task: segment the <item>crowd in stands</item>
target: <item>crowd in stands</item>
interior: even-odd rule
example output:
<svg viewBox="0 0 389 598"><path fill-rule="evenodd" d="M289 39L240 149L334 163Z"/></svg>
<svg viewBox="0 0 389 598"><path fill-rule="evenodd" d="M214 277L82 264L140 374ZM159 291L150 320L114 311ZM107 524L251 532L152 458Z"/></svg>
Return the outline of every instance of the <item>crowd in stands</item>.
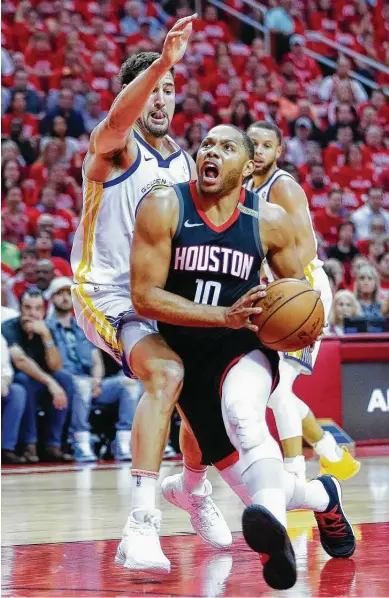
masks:
<svg viewBox="0 0 389 598"><path fill-rule="evenodd" d="M2 243L2 360L3 458L13 463L38 460L36 405L44 405L48 424L41 454L60 461L70 458L64 448L64 436L70 439L76 459L95 459L89 421L91 407L119 406L112 453L119 458L130 458L128 432L141 388L137 383L127 382L117 367L88 343L72 317L69 287L72 274L69 262L72 240L82 209L81 169L91 131L105 116L121 87L118 75L121 63L131 52L160 50L167 31L179 17L193 13L194 5L188 0L160 1L154 0L3 0L2 5ZM389 62L389 3L360 0L268 0L266 15L240 0L226 0L226 4L271 30L270 48L255 30L204 1L202 16L196 20L185 57L175 68L176 112L171 124L171 135L194 159L204 133L217 123L232 123L244 129L260 119L276 123L284 134L284 149L278 165L287 170L301 183L307 196L318 240L318 251L332 283L335 299L327 333L334 334L351 331L349 320L370 320L373 331L382 329L378 322L389 315L389 75L358 58L353 59L320 40L307 36L307 30L323 34L327 39L387 66ZM26 373L26 360L41 370L41 382L34 382ZM334 70L306 54L307 49L336 63ZM353 72L365 77L373 87L354 79ZM20 457L15 452L19 441L24 447Z"/></svg>

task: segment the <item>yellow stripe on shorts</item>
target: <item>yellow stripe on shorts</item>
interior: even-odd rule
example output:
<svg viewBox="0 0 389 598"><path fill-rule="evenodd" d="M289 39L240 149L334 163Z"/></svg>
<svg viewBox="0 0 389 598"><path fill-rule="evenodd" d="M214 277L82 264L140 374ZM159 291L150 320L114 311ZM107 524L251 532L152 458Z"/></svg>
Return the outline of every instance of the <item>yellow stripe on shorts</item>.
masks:
<svg viewBox="0 0 389 598"><path fill-rule="evenodd" d="M72 290L80 304L83 308L83 312L86 312L85 317L94 324L99 334L110 348L115 352L122 353L122 342L117 342L116 331L106 318L102 312L95 308L95 307L82 285L74 286Z"/></svg>
<svg viewBox="0 0 389 598"><path fill-rule="evenodd" d="M80 284L87 282L86 275L90 272L93 255L93 245L94 235L97 217L103 194L103 184L91 181L87 181L87 189L84 213L82 221L83 233L83 243L81 260L74 277L76 282Z"/></svg>

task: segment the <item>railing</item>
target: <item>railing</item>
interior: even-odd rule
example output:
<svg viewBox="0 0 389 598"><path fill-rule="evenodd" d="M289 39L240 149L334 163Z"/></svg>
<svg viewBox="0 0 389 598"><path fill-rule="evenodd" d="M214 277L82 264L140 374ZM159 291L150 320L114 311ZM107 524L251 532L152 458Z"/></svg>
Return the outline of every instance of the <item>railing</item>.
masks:
<svg viewBox="0 0 389 598"><path fill-rule="evenodd" d="M311 57L318 62L336 70L337 65L335 61L328 58L320 54L309 49L305 48L304 51L305 54ZM372 89L378 89L379 85L370 79L367 78L354 71L350 71L351 77L363 84L363 85Z"/></svg>
<svg viewBox="0 0 389 598"><path fill-rule="evenodd" d="M262 25L258 23L249 17L240 13L236 10L231 7L227 6L222 2L218 0L208 0L208 3L213 5L218 8L226 12L240 20L242 22L250 26L254 29L261 32L263 36L266 49L266 51L270 53L270 33L269 29Z"/></svg>

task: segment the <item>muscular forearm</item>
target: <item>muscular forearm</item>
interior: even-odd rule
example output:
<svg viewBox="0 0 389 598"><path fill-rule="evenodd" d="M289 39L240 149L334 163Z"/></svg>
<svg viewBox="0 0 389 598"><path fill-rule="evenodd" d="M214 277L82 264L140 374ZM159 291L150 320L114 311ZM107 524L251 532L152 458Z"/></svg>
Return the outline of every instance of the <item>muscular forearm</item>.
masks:
<svg viewBox="0 0 389 598"><path fill-rule="evenodd" d="M170 67L163 63L160 57L153 63L132 82L125 87L117 97L111 107L106 120L108 127L119 132L125 133L129 130L141 113L147 100L158 82L168 71Z"/></svg>
<svg viewBox="0 0 389 598"><path fill-rule="evenodd" d="M15 367L35 380L47 386L52 379L49 374L48 374L41 369L34 360L26 356L24 356L17 359L13 360Z"/></svg>
<svg viewBox="0 0 389 598"><path fill-rule="evenodd" d="M134 307L138 314L144 317L175 325L191 327L222 327L226 326L226 308L222 307L217 307L200 304L195 303L182 297L159 288L155 287L145 292L132 296Z"/></svg>

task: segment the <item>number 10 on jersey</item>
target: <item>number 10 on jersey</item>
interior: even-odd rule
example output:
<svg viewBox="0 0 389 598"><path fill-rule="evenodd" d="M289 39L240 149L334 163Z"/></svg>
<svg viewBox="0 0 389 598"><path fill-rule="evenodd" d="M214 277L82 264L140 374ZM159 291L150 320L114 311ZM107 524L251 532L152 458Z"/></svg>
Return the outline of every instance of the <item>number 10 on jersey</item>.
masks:
<svg viewBox="0 0 389 598"><path fill-rule="evenodd" d="M200 304L206 304L214 306L217 306L219 299L221 291L221 283L216 282L212 281L205 281L201 279L197 279L196 282L197 286L195 295L194 302Z"/></svg>

